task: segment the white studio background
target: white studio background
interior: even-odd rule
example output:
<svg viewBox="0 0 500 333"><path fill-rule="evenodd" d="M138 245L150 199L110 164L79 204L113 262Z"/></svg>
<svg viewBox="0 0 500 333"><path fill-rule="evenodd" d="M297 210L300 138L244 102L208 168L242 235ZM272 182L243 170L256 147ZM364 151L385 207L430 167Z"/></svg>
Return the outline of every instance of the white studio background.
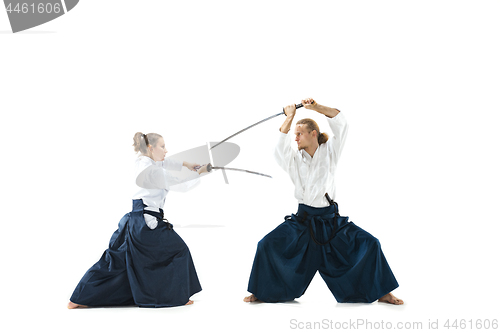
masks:
<svg viewBox="0 0 500 333"><path fill-rule="evenodd" d="M54 331L197 331L214 328L224 331L291 331L293 320L303 322L365 320L391 322L422 322L424 330L437 319L441 329L446 320L493 320L498 318L498 222L499 179L498 144L500 53L498 42L500 3L496 1L191 1L85 1L61 18L24 32L11 34L7 15L0 10L0 94L2 158L1 309L3 326L14 332L45 328ZM190 247L204 291L193 296L194 306L166 309L112 308L69 311L65 307L74 288L87 269L100 258L121 216L129 211L134 156L131 145L135 131L162 133L171 154L221 139L308 96L344 112L351 127L336 178L340 212L377 237L401 286L393 293L407 302L404 306L337 304L318 274L302 298L287 304L244 304L243 300L257 242L296 209L292 183L273 161L272 152L283 117L264 123L230 140L241 147L240 155L228 166L271 174L273 179L228 172L229 184L225 184L220 172L205 176L198 187L187 193L169 193L166 208L167 216ZM296 118L315 117L323 131L330 132L323 118L301 108Z"/></svg>

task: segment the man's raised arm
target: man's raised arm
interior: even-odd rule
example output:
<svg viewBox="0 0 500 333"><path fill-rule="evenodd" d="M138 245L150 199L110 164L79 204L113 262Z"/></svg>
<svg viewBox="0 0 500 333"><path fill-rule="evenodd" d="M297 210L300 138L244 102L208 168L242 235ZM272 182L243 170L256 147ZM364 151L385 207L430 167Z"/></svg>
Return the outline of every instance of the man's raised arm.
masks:
<svg viewBox="0 0 500 333"><path fill-rule="evenodd" d="M316 102L312 98L308 98L304 100L302 100L302 103L306 109L309 109L315 111L324 115L330 118L332 118L341 112L338 109L332 108L325 106L321 105Z"/></svg>
<svg viewBox="0 0 500 333"><path fill-rule="evenodd" d="M296 108L295 104L293 104L285 107L284 110L285 114L287 117L280 129L281 132L287 134L289 131L291 127L292 122L296 112Z"/></svg>

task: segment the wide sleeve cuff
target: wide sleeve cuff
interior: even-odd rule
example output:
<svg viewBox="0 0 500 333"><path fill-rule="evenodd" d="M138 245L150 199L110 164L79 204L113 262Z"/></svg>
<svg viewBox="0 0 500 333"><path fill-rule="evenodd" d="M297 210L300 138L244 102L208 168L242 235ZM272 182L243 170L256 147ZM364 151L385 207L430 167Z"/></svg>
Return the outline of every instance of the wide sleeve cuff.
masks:
<svg viewBox="0 0 500 333"><path fill-rule="evenodd" d="M334 133L334 134L339 131L336 129L341 128L347 126L347 120L344 115L343 112L339 112L336 116L331 118L327 117L326 117L330 127Z"/></svg>
<svg viewBox="0 0 500 333"><path fill-rule="evenodd" d="M279 132L278 142L275 148L274 155L276 162L287 172L290 166L293 159L293 155L294 153L290 143L290 137L288 133Z"/></svg>
<svg viewBox="0 0 500 333"><path fill-rule="evenodd" d="M348 131L348 124L344 114L341 112L332 118L327 118L328 123L333 133L333 137L329 139L327 143L334 155L336 161L338 161L344 146Z"/></svg>

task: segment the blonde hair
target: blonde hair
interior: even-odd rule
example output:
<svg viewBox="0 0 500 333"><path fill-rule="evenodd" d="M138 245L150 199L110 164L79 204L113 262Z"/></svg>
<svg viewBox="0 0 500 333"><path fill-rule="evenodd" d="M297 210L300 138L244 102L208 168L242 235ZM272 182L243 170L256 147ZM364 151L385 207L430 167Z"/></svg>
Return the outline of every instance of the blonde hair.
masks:
<svg viewBox="0 0 500 333"><path fill-rule="evenodd" d="M151 145L151 146L155 147L158 141L162 136L158 134L154 133L143 134L142 132L137 132L134 136L133 140L134 140L133 146L135 152L139 152L143 154L144 155L149 155L148 147Z"/></svg>
<svg viewBox="0 0 500 333"><path fill-rule="evenodd" d="M318 134L317 138L318 140L318 144L320 145L327 142L329 137L326 133L321 133L318 125L314 120L309 118L304 118L306 119L302 119L297 122L297 125L304 124L307 126L308 130L309 133L313 131L315 129Z"/></svg>

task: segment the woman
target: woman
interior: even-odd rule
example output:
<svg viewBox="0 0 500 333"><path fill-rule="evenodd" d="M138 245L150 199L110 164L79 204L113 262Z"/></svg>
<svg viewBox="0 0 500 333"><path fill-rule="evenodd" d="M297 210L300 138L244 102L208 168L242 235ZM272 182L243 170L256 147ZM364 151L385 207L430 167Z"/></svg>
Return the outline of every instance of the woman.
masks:
<svg viewBox="0 0 500 333"><path fill-rule="evenodd" d="M134 137L134 150L141 154L136 161L136 178L137 190L133 197L133 209L120 220L118 229L112 236L108 248L97 263L88 270L79 283L70 299L68 308L72 309L82 307L102 306L137 305L143 307L165 307L193 304L189 297L202 290L200 285L188 247L172 228L172 225L162 218L166 194L171 190L187 191L199 182L199 174L207 172L206 166L202 167L197 164L164 159L167 152L163 138L156 133L144 134L137 132ZM169 174L167 170L181 170L183 166L194 172L188 179L179 179Z"/></svg>

